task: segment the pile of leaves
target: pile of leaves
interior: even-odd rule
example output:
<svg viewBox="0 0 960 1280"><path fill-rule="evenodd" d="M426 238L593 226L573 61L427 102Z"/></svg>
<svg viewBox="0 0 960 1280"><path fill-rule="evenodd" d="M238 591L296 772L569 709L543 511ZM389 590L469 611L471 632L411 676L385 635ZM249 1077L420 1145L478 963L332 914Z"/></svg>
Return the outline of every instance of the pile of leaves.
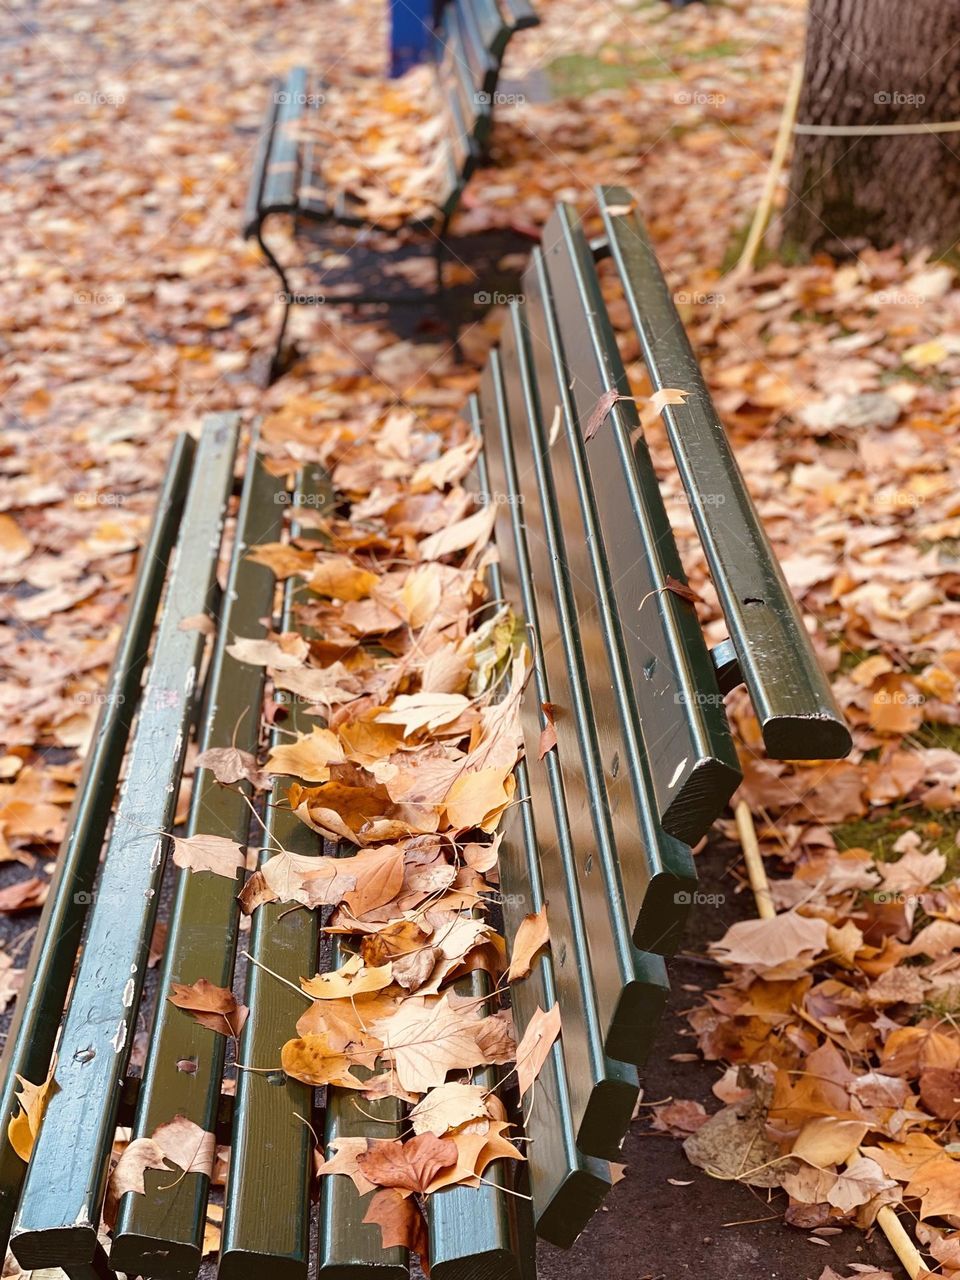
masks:
<svg viewBox="0 0 960 1280"><path fill-rule="evenodd" d="M196 758L225 786L273 787L271 803L289 808L316 836L317 856L276 848L247 879L239 897L246 915L272 901L322 913L324 932L339 937L346 957L338 967L301 979L307 1006L279 1055L285 1073L310 1085L353 1090L369 1099L395 1097L410 1105L410 1138L342 1140L320 1174L351 1176L362 1192L378 1187L367 1218L382 1224L386 1240L424 1251L425 1226L417 1198L454 1184L478 1186L492 1160L525 1158L507 1135L513 1126L501 1096L471 1080L475 1067L502 1066L508 1098L528 1090L560 1029L559 1009L540 1011L518 1046L501 994L506 975L523 976L548 939L545 913L529 916L518 931L512 957L487 915L498 894L496 829L515 792L514 769L522 749L518 707L530 669L527 653L506 605L486 598L494 503L480 503L461 483L476 459L479 441L462 419L395 408L359 433L336 421L301 433L296 455L323 464L336 487L336 510L297 508L302 536L254 548L249 558L269 566L279 582L297 579L293 630L231 643L234 657L264 666L272 684L267 714L279 724L264 761L223 743ZM190 985L176 984L168 999L206 1027L237 1037L247 1013L231 992L202 979ZM174 840L174 861L192 873L234 877L244 858L240 844L204 833ZM113 1197L142 1188L143 1160L165 1158L156 1136L127 1147L114 1172ZM262 438L276 466L290 463L285 418L267 421ZM457 980L478 969L488 974L489 997L466 996L453 989ZM281 718L293 699L310 729L285 732ZM322 853L332 842L340 857Z"/></svg>
<svg viewBox="0 0 960 1280"><path fill-rule="evenodd" d="M451 126L432 66L415 66L397 80L385 81L377 77L358 78L323 91L318 109L307 114L294 132L301 142L312 144L317 163L315 198L333 207L339 196L346 196L351 213L380 227L395 228L412 221L435 219L448 181L448 142Z"/></svg>

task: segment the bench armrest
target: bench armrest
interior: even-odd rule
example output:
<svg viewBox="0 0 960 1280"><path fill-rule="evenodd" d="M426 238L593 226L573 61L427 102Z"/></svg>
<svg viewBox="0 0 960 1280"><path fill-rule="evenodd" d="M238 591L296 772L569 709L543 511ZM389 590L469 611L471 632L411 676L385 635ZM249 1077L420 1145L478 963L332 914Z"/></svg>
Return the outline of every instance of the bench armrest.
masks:
<svg viewBox="0 0 960 1280"><path fill-rule="evenodd" d="M801 617L747 489L645 229L633 210L633 195L621 187L598 188L598 197L609 243L654 390L669 387L687 391L687 403L665 407L662 416L749 695L758 718L767 752L775 758L806 759L843 758L851 748L851 736L815 655Z"/></svg>

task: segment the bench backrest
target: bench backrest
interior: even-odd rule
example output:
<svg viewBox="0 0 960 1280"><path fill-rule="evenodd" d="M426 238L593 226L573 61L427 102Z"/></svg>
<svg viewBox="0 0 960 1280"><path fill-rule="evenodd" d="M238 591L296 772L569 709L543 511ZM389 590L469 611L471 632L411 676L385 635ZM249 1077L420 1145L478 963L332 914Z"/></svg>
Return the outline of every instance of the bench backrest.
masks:
<svg viewBox="0 0 960 1280"><path fill-rule="evenodd" d="M451 0L443 9L438 26L435 54L439 82L450 124L450 164L453 192L445 206L454 208L464 184L483 153L489 137L502 61L512 35L517 31L537 25L540 20L525 0Z"/></svg>
<svg viewBox="0 0 960 1280"><path fill-rule="evenodd" d="M603 1196L608 1177L596 1160L612 1159L637 1095L636 1071L649 1048L667 985L660 958L675 948L694 896L695 874L691 850L729 800L742 775L722 702L725 691L744 679L772 756L829 758L847 754L851 740L765 535L628 192L614 188L597 192L611 253L642 342L652 386L688 391L686 403L665 409L668 433L731 636L719 653L708 651L684 571L604 300L594 254L572 208L558 206L524 277L522 299L512 303L470 412L483 435L488 499L496 503L500 592L526 624L535 656L534 689L523 710L526 759L519 773L521 803L509 814L500 859L508 945L525 914L547 900L552 949L535 971L510 989L520 1035L536 1009L558 998L563 1012L563 1041L541 1075L525 1124L531 1141L530 1181L539 1233L562 1242L576 1226L578 1206ZM538 759L542 731L553 723L557 747ZM597 427L601 401L621 395Z"/></svg>

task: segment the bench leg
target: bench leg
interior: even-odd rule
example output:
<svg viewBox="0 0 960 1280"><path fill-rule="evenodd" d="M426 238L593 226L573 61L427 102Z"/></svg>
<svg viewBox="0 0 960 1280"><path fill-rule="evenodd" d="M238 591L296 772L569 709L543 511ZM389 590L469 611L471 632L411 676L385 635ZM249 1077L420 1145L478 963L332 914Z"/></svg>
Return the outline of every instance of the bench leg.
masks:
<svg viewBox="0 0 960 1280"><path fill-rule="evenodd" d="M263 222L256 227L255 237L265 258L274 270L281 282L282 288L283 311L268 371L267 386L272 385L282 370L282 348L293 298L289 280L282 266L265 241L263 235Z"/></svg>

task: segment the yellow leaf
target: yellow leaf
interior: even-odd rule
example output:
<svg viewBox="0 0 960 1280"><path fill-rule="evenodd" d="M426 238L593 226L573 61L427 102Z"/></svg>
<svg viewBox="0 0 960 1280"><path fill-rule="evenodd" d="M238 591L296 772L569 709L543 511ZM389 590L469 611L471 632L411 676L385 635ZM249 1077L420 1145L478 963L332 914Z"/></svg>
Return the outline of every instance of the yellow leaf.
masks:
<svg viewBox="0 0 960 1280"><path fill-rule="evenodd" d="M54 1057L49 1074L43 1083L36 1086L18 1074L17 1079L21 1086L16 1096L21 1108L8 1124L8 1138L17 1155L25 1162L29 1161L35 1139L38 1133L50 1098L58 1089L54 1080L56 1061Z"/></svg>
<svg viewBox="0 0 960 1280"><path fill-rule="evenodd" d="M379 991L389 985L392 980L392 963L374 967L365 966L360 955L356 953L338 970L316 975L313 979L301 979L301 986L305 993L316 999L339 999Z"/></svg>
<svg viewBox="0 0 960 1280"><path fill-rule="evenodd" d="M345 758L342 746L337 735L329 729L315 726L309 734L298 734L295 742L282 744L273 748L270 752L264 767L266 773L291 775L305 781L318 783L327 781L330 776L329 765L333 763L343 763Z"/></svg>

